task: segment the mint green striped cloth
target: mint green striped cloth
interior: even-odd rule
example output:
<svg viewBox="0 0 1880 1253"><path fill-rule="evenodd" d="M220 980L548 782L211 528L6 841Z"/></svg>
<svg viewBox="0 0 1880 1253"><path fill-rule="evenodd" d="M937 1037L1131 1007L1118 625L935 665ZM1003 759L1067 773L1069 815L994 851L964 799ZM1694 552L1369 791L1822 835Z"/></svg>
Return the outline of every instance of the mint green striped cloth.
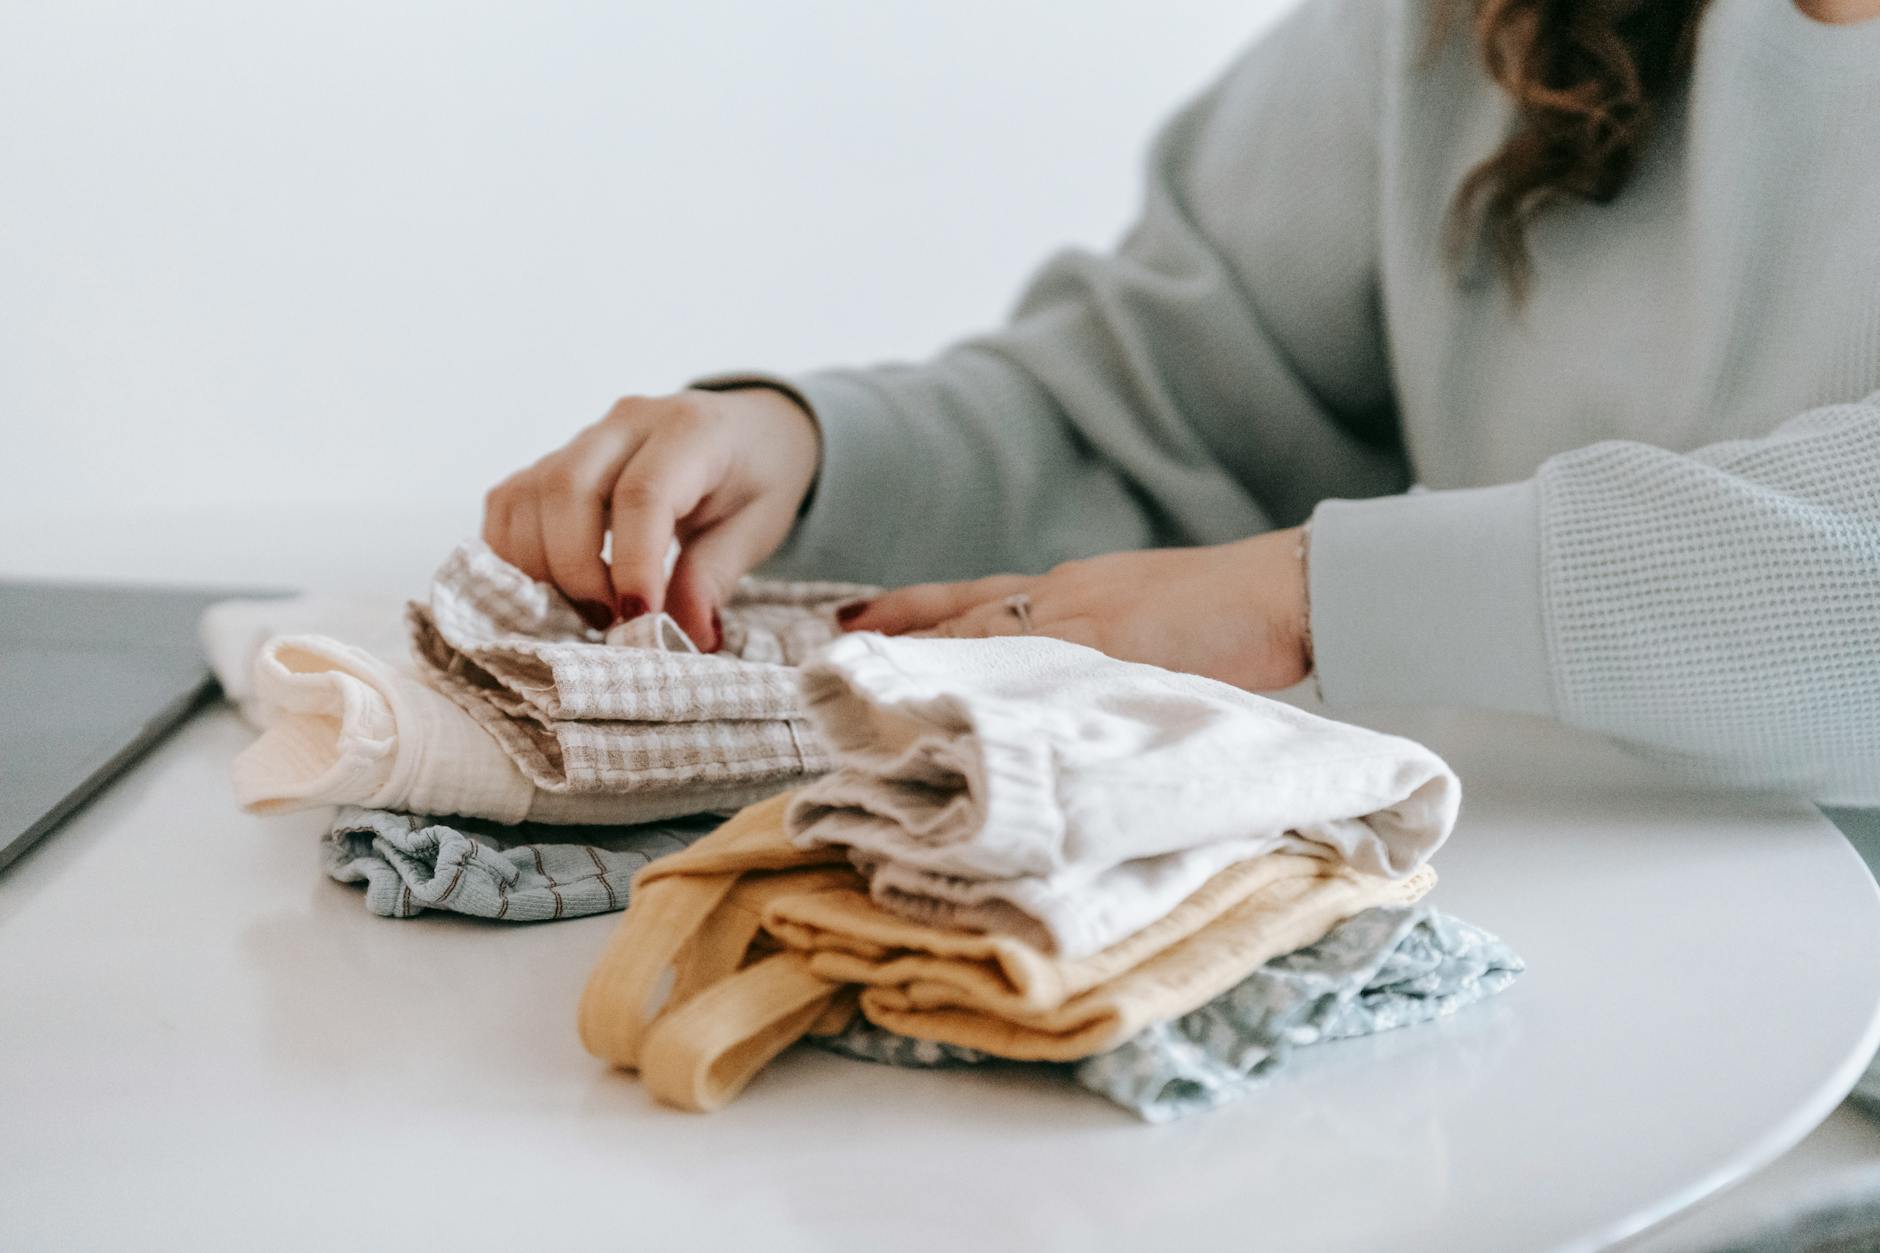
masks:
<svg viewBox="0 0 1880 1253"><path fill-rule="evenodd" d="M710 815L632 826L514 826L457 818L444 819L380 810L342 806L322 844L325 873L339 882L364 884L366 909L384 917L411 918L429 909L513 922L550 921L624 909L632 876L652 859L684 848L722 821Z"/></svg>

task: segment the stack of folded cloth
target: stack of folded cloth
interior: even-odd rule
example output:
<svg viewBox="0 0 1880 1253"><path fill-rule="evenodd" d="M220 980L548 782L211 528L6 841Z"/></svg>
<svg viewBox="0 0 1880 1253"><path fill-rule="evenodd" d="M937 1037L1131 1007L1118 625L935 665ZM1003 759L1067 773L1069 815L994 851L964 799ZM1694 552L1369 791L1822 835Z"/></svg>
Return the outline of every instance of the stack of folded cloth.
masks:
<svg viewBox="0 0 1880 1253"><path fill-rule="evenodd" d="M1226 687L1038 637L965 642L841 634L833 612L873 588L746 580L723 612L724 648L705 656L662 614L593 632L564 600L472 541L453 551L399 630L397 605L308 600L226 603L205 617L204 640L225 687L263 734L235 763L237 798L255 813L337 806L322 852L328 875L363 886L368 910L403 919L437 909L516 923L628 909L581 1002L581 1032L592 1053L636 1070L662 1099L699 1110L724 1104L779 1051L804 1038L843 1055L903 1066L967 1066L1007 1060L1057 1070L1150 1120L1212 1107L1272 1078L1294 1047L1438 1018L1506 986L1522 965L1497 939L1415 902L1435 880L1425 863L1452 826L1459 795L1454 775L1428 750Z"/></svg>
<svg viewBox="0 0 1880 1253"><path fill-rule="evenodd" d="M874 589L853 585L745 580L723 611L725 642L719 654L701 654L666 615L646 615L601 637L551 588L532 581L476 540L454 551L434 577L428 602L408 607L412 664L317 633L272 634L257 646L250 681L234 683L264 734L235 763L236 798L252 812L275 813L326 805L548 824L628 824L737 809L825 770L828 756L805 723L793 666L838 633L834 609ZM234 669L256 622L293 614L291 607L258 602L227 606L204 621L211 655Z"/></svg>
<svg viewBox="0 0 1880 1253"><path fill-rule="evenodd" d="M1508 986L1525 967L1520 958L1495 936L1422 905L1372 907L1338 924L1318 942L1272 960L1230 990L1190 1013L1154 1024L1113 1049L1076 1062L1068 1068L1078 1084L1149 1121L1158 1122L1217 1107L1273 1080L1295 1048L1424 1023L1450 1014ZM813 1037L812 1042L841 1055L907 1068L926 1069L985 1065L1002 1060L986 1051L897 1035L856 1016L838 1034Z"/></svg>
<svg viewBox="0 0 1880 1253"><path fill-rule="evenodd" d="M1076 1064L1079 1080L1153 1119L1217 1103L1268 1071L1300 1033L1326 1039L1441 1014L1505 985L1521 964L1493 938L1410 906L1435 882L1425 863L1453 825L1460 789L1448 767L1421 745L1321 718L1208 680L1115 660L1079 646L1033 636L962 642L852 635L826 646L802 672L810 719L837 763L825 777L741 812L721 829L639 873L627 914L589 980L579 1017L590 1052L639 1073L658 1098L689 1109L719 1108L785 1047L809 1035L850 1054L923 1063L995 1059ZM1267 964L1290 954L1298 979Z"/></svg>

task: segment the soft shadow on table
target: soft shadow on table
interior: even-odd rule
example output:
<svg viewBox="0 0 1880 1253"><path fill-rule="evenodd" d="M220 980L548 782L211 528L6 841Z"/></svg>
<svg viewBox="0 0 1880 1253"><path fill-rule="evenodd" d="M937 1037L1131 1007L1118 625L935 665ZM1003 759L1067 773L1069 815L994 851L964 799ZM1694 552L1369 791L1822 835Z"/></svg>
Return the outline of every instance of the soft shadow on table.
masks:
<svg viewBox="0 0 1880 1253"><path fill-rule="evenodd" d="M767 1194L795 1222L845 1221L851 1234L894 1237L892 1215L931 1212L933 1177L962 1142L995 1143L1003 1155L1071 1155L1094 1192L1037 1197L1024 1226L1052 1247L1072 1247L1078 1231L1091 1239L1119 1223L1139 1232L1227 1195L1274 1205L1332 1171L1373 1177L1379 1194L1374 1209L1339 1217L1356 1247L1442 1210L1453 1165L1443 1111L1488 1101L1522 1030L1519 1014L1499 998L1433 1024L1300 1050L1274 1081L1219 1110L1161 1126L1148 1126L1057 1074L1013 1066L933 1072L900 1070L798 1048L773 1063L731 1107L707 1116L659 1107L631 1075L609 1071L580 1048L573 1015L587 970L618 916L519 926L436 915L395 921L366 914L355 888L310 879L298 906L245 929L242 954L266 975L270 1056L275 1064L329 1086L337 1075L351 1095L411 1115L428 1107L554 1119L571 1149L634 1160L662 1145L717 1146L710 1186L720 1195ZM868 1171L869 1205L858 1210L824 1187L778 1188L777 1172L823 1180L855 1170L852 1146L905 1141L910 1123L933 1145L934 1161ZM1147 1153L1176 1166L1152 1197L1128 1186ZM1375 1099L1354 1102L1329 1095L1375 1088ZM792 1128L792 1145L773 1145L780 1128ZM821 1134L838 1118L840 1135Z"/></svg>
<svg viewBox="0 0 1880 1253"><path fill-rule="evenodd" d="M910 1122L923 1142L948 1147L978 1139L1008 1158L1073 1161L1088 1189L1027 1197L1022 1230L996 1233L997 1247L1083 1248L1106 1232L1180 1232L1227 1197L1253 1230L1257 1215L1338 1175L1362 1178L1372 1193L1365 1211L1326 1216L1323 1236L1336 1248L1390 1247L1392 1237L1431 1221L1448 1203L1455 1161L1444 1111L1492 1101L1503 1062L1519 1042L1519 1016L1490 1002L1438 1023L1304 1049L1271 1083L1220 1109L1163 1125L1149 1125L1058 1077L1017 1067L939 1072L905 1071L799 1049L779 1060L735 1104L711 1116L659 1111L656 1125L633 1107L629 1075L596 1081L596 1105L626 1105L618 1136L644 1135L654 1125L680 1133L696 1127L728 1146L746 1145L799 1122L809 1109L839 1108L844 1144L905 1143ZM877 1237L894 1247L895 1221L868 1215L912 1215L933 1211L935 1181L968 1168L937 1153L934 1162L901 1161L891 1170L869 1170L866 1214L826 1188L785 1189L789 1206L779 1217L821 1228L836 1220L855 1238ZM778 1167L774 1158L733 1156L721 1166L728 1195L759 1189ZM1157 1163L1158 1187L1137 1186L1146 1156ZM1333 1099L1354 1092L1376 1094L1372 1100Z"/></svg>
<svg viewBox="0 0 1880 1253"><path fill-rule="evenodd" d="M1641 801L1649 812L1736 811L1746 814L1794 808L1804 802L1790 795L1748 789L1731 791L1729 780L1706 777L1675 757L1560 724L1550 718L1501 712L1438 708L1365 708L1329 710L1307 703L1314 712L1420 740L1446 758L1462 780L1465 819L1473 796L1518 799L1536 809L1556 808L1563 802L1598 813L1637 813ZM1880 843L1880 811L1871 811L1872 838ZM1843 814L1859 815L1861 811L1837 810L1830 815L1839 823Z"/></svg>
<svg viewBox="0 0 1880 1253"><path fill-rule="evenodd" d="M312 849L308 849L306 908L277 913L242 930L243 955L261 974L269 995L270 1055L283 1065L328 1073L352 1072L371 1084L397 1084L405 1100L427 1095L446 1105L462 1102L460 1083L477 1078L477 1101L501 1106L509 1097L484 1082L493 1068L514 1067L519 1073L588 1062L575 1037L575 1008L585 976L616 918L611 916L538 924L502 924L444 915L392 921L366 912L359 889L325 879ZM473 1050L480 1058L473 1064L458 1057Z"/></svg>

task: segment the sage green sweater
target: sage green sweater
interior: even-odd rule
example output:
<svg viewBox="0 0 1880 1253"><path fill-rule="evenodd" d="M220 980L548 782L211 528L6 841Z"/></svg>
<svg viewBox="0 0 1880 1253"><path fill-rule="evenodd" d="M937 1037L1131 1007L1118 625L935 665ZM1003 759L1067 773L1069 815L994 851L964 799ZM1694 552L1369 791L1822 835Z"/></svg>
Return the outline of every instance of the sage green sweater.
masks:
<svg viewBox="0 0 1880 1253"><path fill-rule="evenodd" d="M1465 27L1432 50L1426 2L1308 0L1167 124L1154 147L1142 217L1112 254L1064 253L1043 267L1005 328L961 343L929 362L790 376L825 431L825 457L810 506L775 569L884 582L1042 569L1072 556L1151 545L1213 543L1312 518L1310 603L1319 677L1328 702L1466 704L1550 715L1678 759L1704 775L1854 805L1880 802L1880 22L1821 26L1782 0L1715 0L1704 20L1693 78L1616 202L1551 210L1534 227L1535 286L1519 310L1485 257L1455 276L1441 253L1444 217L1460 179L1508 133L1512 109L1484 74Z"/></svg>

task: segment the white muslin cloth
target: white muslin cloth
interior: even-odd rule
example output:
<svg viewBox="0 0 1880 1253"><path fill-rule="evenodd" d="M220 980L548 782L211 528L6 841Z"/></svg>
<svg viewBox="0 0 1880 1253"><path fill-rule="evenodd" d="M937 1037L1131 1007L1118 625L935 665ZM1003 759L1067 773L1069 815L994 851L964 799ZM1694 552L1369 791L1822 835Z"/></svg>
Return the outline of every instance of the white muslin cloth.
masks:
<svg viewBox="0 0 1880 1253"><path fill-rule="evenodd" d="M310 593L272 598L233 598L210 605L199 619L198 636L204 654L224 694L246 721L260 729L270 711L254 698L255 660L268 640L285 635L319 635L344 642L394 664L409 651L403 626L403 598L336 594Z"/></svg>
<svg viewBox="0 0 1880 1253"><path fill-rule="evenodd" d="M870 881L871 895L885 908L932 923L1015 934L1064 957L1088 956L1158 919L1228 864L1277 850L1336 859L1363 873L1399 878L1415 872L1450 833L1460 802L1460 781L1435 753L1409 740L1334 721L1207 679L1114 659L1079 645L1031 635L974 640L891 638L866 632L837 639L803 668L807 712L838 767L797 791L785 820L798 845L843 845Z"/></svg>

